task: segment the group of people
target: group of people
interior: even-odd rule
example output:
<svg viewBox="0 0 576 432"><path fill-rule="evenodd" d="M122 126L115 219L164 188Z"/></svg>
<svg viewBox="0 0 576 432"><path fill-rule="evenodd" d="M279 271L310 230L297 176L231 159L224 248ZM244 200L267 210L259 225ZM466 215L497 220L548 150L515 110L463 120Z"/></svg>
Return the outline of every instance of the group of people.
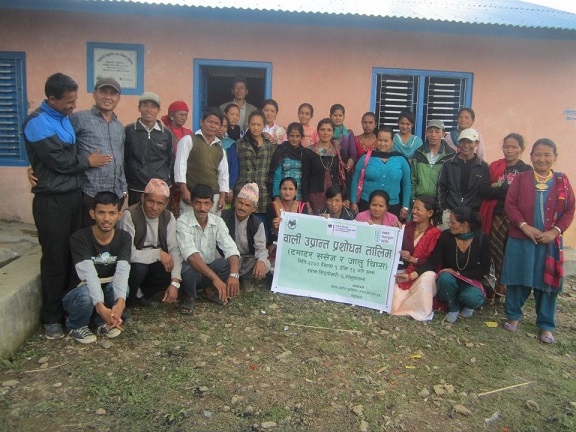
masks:
<svg viewBox="0 0 576 432"><path fill-rule="evenodd" d="M248 84L244 77L235 77L232 88L233 100L203 114L198 132L185 128L189 106L175 100L160 121L161 97L149 91L141 95L138 107L140 118L124 128L113 113L120 100L121 86L112 78L99 79L94 88L94 108L74 113L78 86L71 77L58 73L49 77L45 85L46 101L26 119L23 129L31 167L29 176L34 196L33 212L43 253L41 267L43 297L42 318L47 339L64 337L63 320L75 339L86 344L97 339L87 326L95 310L97 333L116 338L131 315L127 304L145 301L158 291L163 291L163 302L174 303L180 297L180 313L192 314L198 293L220 305L239 294L239 277L250 274L260 280L269 273L280 223L285 211L399 227L405 224L402 258L403 269L398 272L392 313L430 320L439 301L447 310L446 320L454 323L458 317L469 317L491 294L482 283L493 262L499 282L495 292L506 297L507 330L516 331L523 304L534 287L541 341L553 342L555 301L562 284L562 234L572 222L575 198L566 176L551 171L558 152L553 142L543 138L534 144L531 154L534 170L519 159L525 146L521 135L509 134L503 142L504 159L487 166L481 135L473 128L474 111L465 107L458 115L458 130L446 133L442 120L429 120L424 141L412 133L415 119L411 112L402 112L398 118L398 134L391 127L379 127L375 113L368 112L361 119L363 134L356 135L344 126L345 107L333 104L328 117L311 126L314 110L309 102L299 106L297 121L284 128L275 121L280 106L272 98L263 102L260 110L247 102ZM529 188L531 180L533 194L518 193ZM121 212L126 197L128 208Z"/></svg>

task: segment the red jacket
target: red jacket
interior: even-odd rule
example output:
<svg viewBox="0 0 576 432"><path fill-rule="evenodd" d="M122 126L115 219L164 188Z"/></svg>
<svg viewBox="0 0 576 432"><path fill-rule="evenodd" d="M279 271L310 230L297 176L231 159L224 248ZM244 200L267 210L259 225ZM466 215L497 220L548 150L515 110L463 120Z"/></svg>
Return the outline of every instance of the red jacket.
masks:
<svg viewBox="0 0 576 432"><path fill-rule="evenodd" d="M511 237L523 239L527 238L524 234L518 227L521 222L525 222L529 225L534 226L534 213L536 202L536 190L534 184L534 175L532 171L527 171L517 175L512 182L507 194L505 204L505 212L510 222L509 235ZM570 225L573 221L575 209L575 196L570 184L566 178L567 193L566 194L566 208L559 220L555 220L555 216L557 200L557 182L555 172L554 174L553 181L544 206L544 231L550 230L554 224L564 232Z"/></svg>

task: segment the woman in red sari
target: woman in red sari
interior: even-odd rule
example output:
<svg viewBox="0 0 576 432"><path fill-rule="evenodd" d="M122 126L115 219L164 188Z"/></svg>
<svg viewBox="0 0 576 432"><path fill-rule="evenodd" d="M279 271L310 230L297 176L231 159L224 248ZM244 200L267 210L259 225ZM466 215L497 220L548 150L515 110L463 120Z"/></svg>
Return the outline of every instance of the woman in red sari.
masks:
<svg viewBox="0 0 576 432"><path fill-rule="evenodd" d="M424 195L416 198L412 208L412 220L405 225L401 257L407 266L404 273L398 274L395 286L391 315L408 315L419 321L427 321L433 319L434 315L433 308L433 299L436 293L435 273L431 271L424 273L414 280L410 280L410 274L419 267L426 263L436 244L441 234L440 230L433 225L432 221L438 206L436 200L429 196Z"/></svg>

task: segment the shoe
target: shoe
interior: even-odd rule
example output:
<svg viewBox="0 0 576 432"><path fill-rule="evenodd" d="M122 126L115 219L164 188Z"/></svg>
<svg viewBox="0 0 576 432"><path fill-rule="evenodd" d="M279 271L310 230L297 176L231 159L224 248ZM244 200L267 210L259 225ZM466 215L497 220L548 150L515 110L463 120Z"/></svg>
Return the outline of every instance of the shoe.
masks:
<svg viewBox="0 0 576 432"><path fill-rule="evenodd" d="M125 308L122 314L121 318L124 324L131 324L133 321L131 310L129 308Z"/></svg>
<svg viewBox="0 0 576 432"><path fill-rule="evenodd" d="M456 322L457 318L458 318L459 312L448 312L445 318L447 322L452 323Z"/></svg>
<svg viewBox="0 0 576 432"><path fill-rule="evenodd" d="M65 336L64 334L62 325L58 323L53 323L55 324L44 324L45 335L46 339L51 340L60 339L64 337Z"/></svg>
<svg viewBox="0 0 576 432"><path fill-rule="evenodd" d="M555 341L555 339L553 335L551 334L545 334L541 331L539 334L539 340L544 343L549 344L554 343Z"/></svg>
<svg viewBox="0 0 576 432"><path fill-rule="evenodd" d="M118 337L121 333L122 332L118 328L114 328L110 329L106 324L103 324L97 328L97 334L99 335L103 335L110 339Z"/></svg>
<svg viewBox="0 0 576 432"><path fill-rule="evenodd" d="M475 310L470 308L464 307L460 312L460 316L464 318L468 318L472 317L475 311Z"/></svg>
<svg viewBox="0 0 576 432"><path fill-rule="evenodd" d="M84 344L89 344L97 341L97 337L91 332L87 326L85 326L80 328L71 330L69 335L74 338L78 342Z"/></svg>
<svg viewBox="0 0 576 432"><path fill-rule="evenodd" d="M518 323L514 324L509 323L508 321L503 324L503 328L508 331L512 332L516 332L517 331Z"/></svg>

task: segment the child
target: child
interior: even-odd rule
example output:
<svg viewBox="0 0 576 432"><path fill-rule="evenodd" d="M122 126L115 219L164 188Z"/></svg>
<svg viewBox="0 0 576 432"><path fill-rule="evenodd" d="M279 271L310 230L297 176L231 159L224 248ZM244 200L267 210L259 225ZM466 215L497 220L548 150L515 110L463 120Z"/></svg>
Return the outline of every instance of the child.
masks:
<svg viewBox="0 0 576 432"><path fill-rule="evenodd" d="M281 144L284 140L286 132L285 128L281 127L275 123L277 114L279 110L278 103L272 99L268 99L263 102L262 108L262 112L265 117L265 126L263 131L263 135L271 142L274 144Z"/></svg>
<svg viewBox="0 0 576 432"><path fill-rule="evenodd" d="M400 113L398 120L399 133L394 135L394 141L393 150L402 153L407 159L411 160L416 152L423 144L422 138L412 134L412 128L413 128L415 119L413 114L409 111L405 111Z"/></svg>

